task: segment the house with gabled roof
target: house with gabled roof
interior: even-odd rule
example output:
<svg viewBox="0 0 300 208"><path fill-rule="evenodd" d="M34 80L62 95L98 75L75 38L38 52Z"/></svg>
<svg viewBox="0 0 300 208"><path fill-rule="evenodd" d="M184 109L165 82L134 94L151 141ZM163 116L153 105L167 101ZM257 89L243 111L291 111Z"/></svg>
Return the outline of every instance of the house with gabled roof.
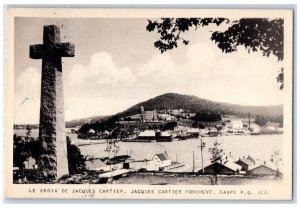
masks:
<svg viewBox="0 0 300 208"><path fill-rule="evenodd" d="M169 166L171 165L172 161L168 154L166 153L168 152L163 152L165 153L162 153L154 155L153 159L151 160L154 161L155 166L158 167L160 168L158 169L163 169L164 167Z"/></svg>
<svg viewBox="0 0 300 208"><path fill-rule="evenodd" d="M204 174L208 174L215 175L213 174L224 175L228 175L239 174L242 168L241 166L235 163L231 162L222 163L218 162L214 162L216 163L212 163L204 168Z"/></svg>
<svg viewBox="0 0 300 208"><path fill-rule="evenodd" d="M149 171L157 171L162 170L166 167L171 165L172 163L172 161L168 154L165 152L163 153L161 153L154 155L152 159L148 160L149 159L141 160L137 160L127 161L123 163L123 167L126 169L130 169L139 170L143 169Z"/></svg>
<svg viewBox="0 0 300 208"><path fill-rule="evenodd" d="M242 167L242 171L247 171L251 169L255 166L256 161L250 156L248 155L247 159L246 157L240 158L238 159L240 160L236 161L236 164L240 165Z"/></svg>
<svg viewBox="0 0 300 208"><path fill-rule="evenodd" d="M280 171L279 173L279 169L274 167L270 167L269 164L267 167L266 163L259 165L255 167L248 171L248 174L253 175L258 175L263 176L270 175L279 176L283 174Z"/></svg>

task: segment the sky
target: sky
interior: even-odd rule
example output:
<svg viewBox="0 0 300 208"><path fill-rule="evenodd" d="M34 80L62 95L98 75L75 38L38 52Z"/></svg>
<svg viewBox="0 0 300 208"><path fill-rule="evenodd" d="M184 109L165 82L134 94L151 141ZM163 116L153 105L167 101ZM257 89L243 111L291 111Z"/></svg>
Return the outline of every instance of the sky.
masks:
<svg viewBox="0 0 300 208"><path fill-rule="evenodd" d="M248 53L244 47L239 47L238 52L226 54L221 51L214 42L209 39L212 31L226 29L229 25L211 26L183 34L190 42L188 46L181 45L177 48L162 54L152 45L159 38L158 34L146 31L147 19L93 18L77 18L69 19L47 18L31 18L17 17L15 21L15 25L14 102L14 124L39 123L41 72L42 60L29 59L29 46L42 43L43 25L56 24L61 28L61 41L75 43L75 57L62 58L64 84L65 120L84 118L97 115L110 115L125 110L135 104L165 93L176 93L192 95L215 101L246 105L270 105L283 104L283 93L279 89L276 77L283 63L277 61L276 56L263 57L261 53Z"/></svg>

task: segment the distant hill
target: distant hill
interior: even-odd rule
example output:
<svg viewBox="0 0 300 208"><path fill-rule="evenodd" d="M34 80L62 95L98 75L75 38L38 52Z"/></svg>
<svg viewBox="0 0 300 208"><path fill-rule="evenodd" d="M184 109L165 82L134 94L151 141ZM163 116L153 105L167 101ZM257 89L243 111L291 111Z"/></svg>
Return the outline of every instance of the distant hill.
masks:
<svg viewBox="0 0 300 208"><path fill-rule="evenodd" d="M69 121L66 121L66 128L73 128L79 126L81 126L86 123L87 119L91 123L98 121L98 122L103 120L109 117L110 116L95 116L91 117L82 119L77 119Z"/></svg>
<svg viewBox="0 0 300 208"><path fill-rule="evenodd" d="M80 127L81 126L85 124L88 119L91 122L89 123L100 122L105 119L110 117L112 116L94 116L92 117L80 119L75 119L70 121L66 121L66 128L74 128L78 126ZM15 124L14 127L16 129L26 129L27 125L28 124ZM29 124L31 128L39 128L39 124Z"/></svg>
<svg viewBox="0 0 300 208"><path fill-rule="evenodd" d="M140 107L143 106L145 110L150 110L154 109L161 110L170 108L173 109L180 109L189 110L193 112L197 112L205 110L214 111L220 112L223 115L230 115L247 116L248 112L252 115L256 115L275 116L283 115L283 105L261 106L249 106L232 104L212 101L200 98L196 96L178 94L176 93L167 93L137 104L122 112L118 114L121 116L134 114L140 112Z"/></svg>
<svg viewBox="0 0 300 208"><path fill-rule="evenodd" d="M261 106L248 106L217 102L212 101L200 98L196 96L178 94L176 93L167 93L137 104L129 108L128 109L113 116L109 116L91 125L84 125L84 129L94 128L98 129L101 125L104 129L114 124L119 118L124 117L131 115L140 113L140 107L143 106L145 110L162 110L170 108L173 109L180 109L189 110L193 112L198 112L206 110L211 111L218 112L223 115L234 115L244 117L248 116L248 112L253 117L260 115L271 117L277 117L283 115L283 105Z"/></svg>

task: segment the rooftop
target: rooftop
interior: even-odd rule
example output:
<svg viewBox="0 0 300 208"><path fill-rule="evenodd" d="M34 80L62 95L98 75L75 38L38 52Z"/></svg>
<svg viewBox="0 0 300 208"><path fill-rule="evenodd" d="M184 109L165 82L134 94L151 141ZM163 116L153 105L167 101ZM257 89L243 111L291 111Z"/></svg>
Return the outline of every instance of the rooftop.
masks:
<svg viewBox="0 0 300 208"><path fill-rule="evenodd" d="M95 159L92 159L85 161L86 167L88 169L93 169L105 166L106 164L102 162L99 158Z"/></svg>
<svg viewBox="0 0 300 208"><path fill-rule="evenodd" d="M244 163L249 166L253 166L255 163L251 160L247 158L241 158L238 160Z"/></svg>
<svg viewBox="0 0 300 208"><path fill-rule="evenodd" d="M171 159L167 153L162 153L154 155L157 156L161 161L170 160L171 160Z"/></svg>

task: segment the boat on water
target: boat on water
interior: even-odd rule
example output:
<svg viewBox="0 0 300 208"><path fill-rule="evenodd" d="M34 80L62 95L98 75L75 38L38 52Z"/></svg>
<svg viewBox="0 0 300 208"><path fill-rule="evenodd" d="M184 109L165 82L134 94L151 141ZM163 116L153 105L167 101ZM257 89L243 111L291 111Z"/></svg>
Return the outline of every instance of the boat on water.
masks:
<svg viewBox="0 0 300 208"><path fill-rule="evenodd" d="M178 133L176 137L174 138L177 138L179 140L186 140L188 136L186 133Z"/></svg>

